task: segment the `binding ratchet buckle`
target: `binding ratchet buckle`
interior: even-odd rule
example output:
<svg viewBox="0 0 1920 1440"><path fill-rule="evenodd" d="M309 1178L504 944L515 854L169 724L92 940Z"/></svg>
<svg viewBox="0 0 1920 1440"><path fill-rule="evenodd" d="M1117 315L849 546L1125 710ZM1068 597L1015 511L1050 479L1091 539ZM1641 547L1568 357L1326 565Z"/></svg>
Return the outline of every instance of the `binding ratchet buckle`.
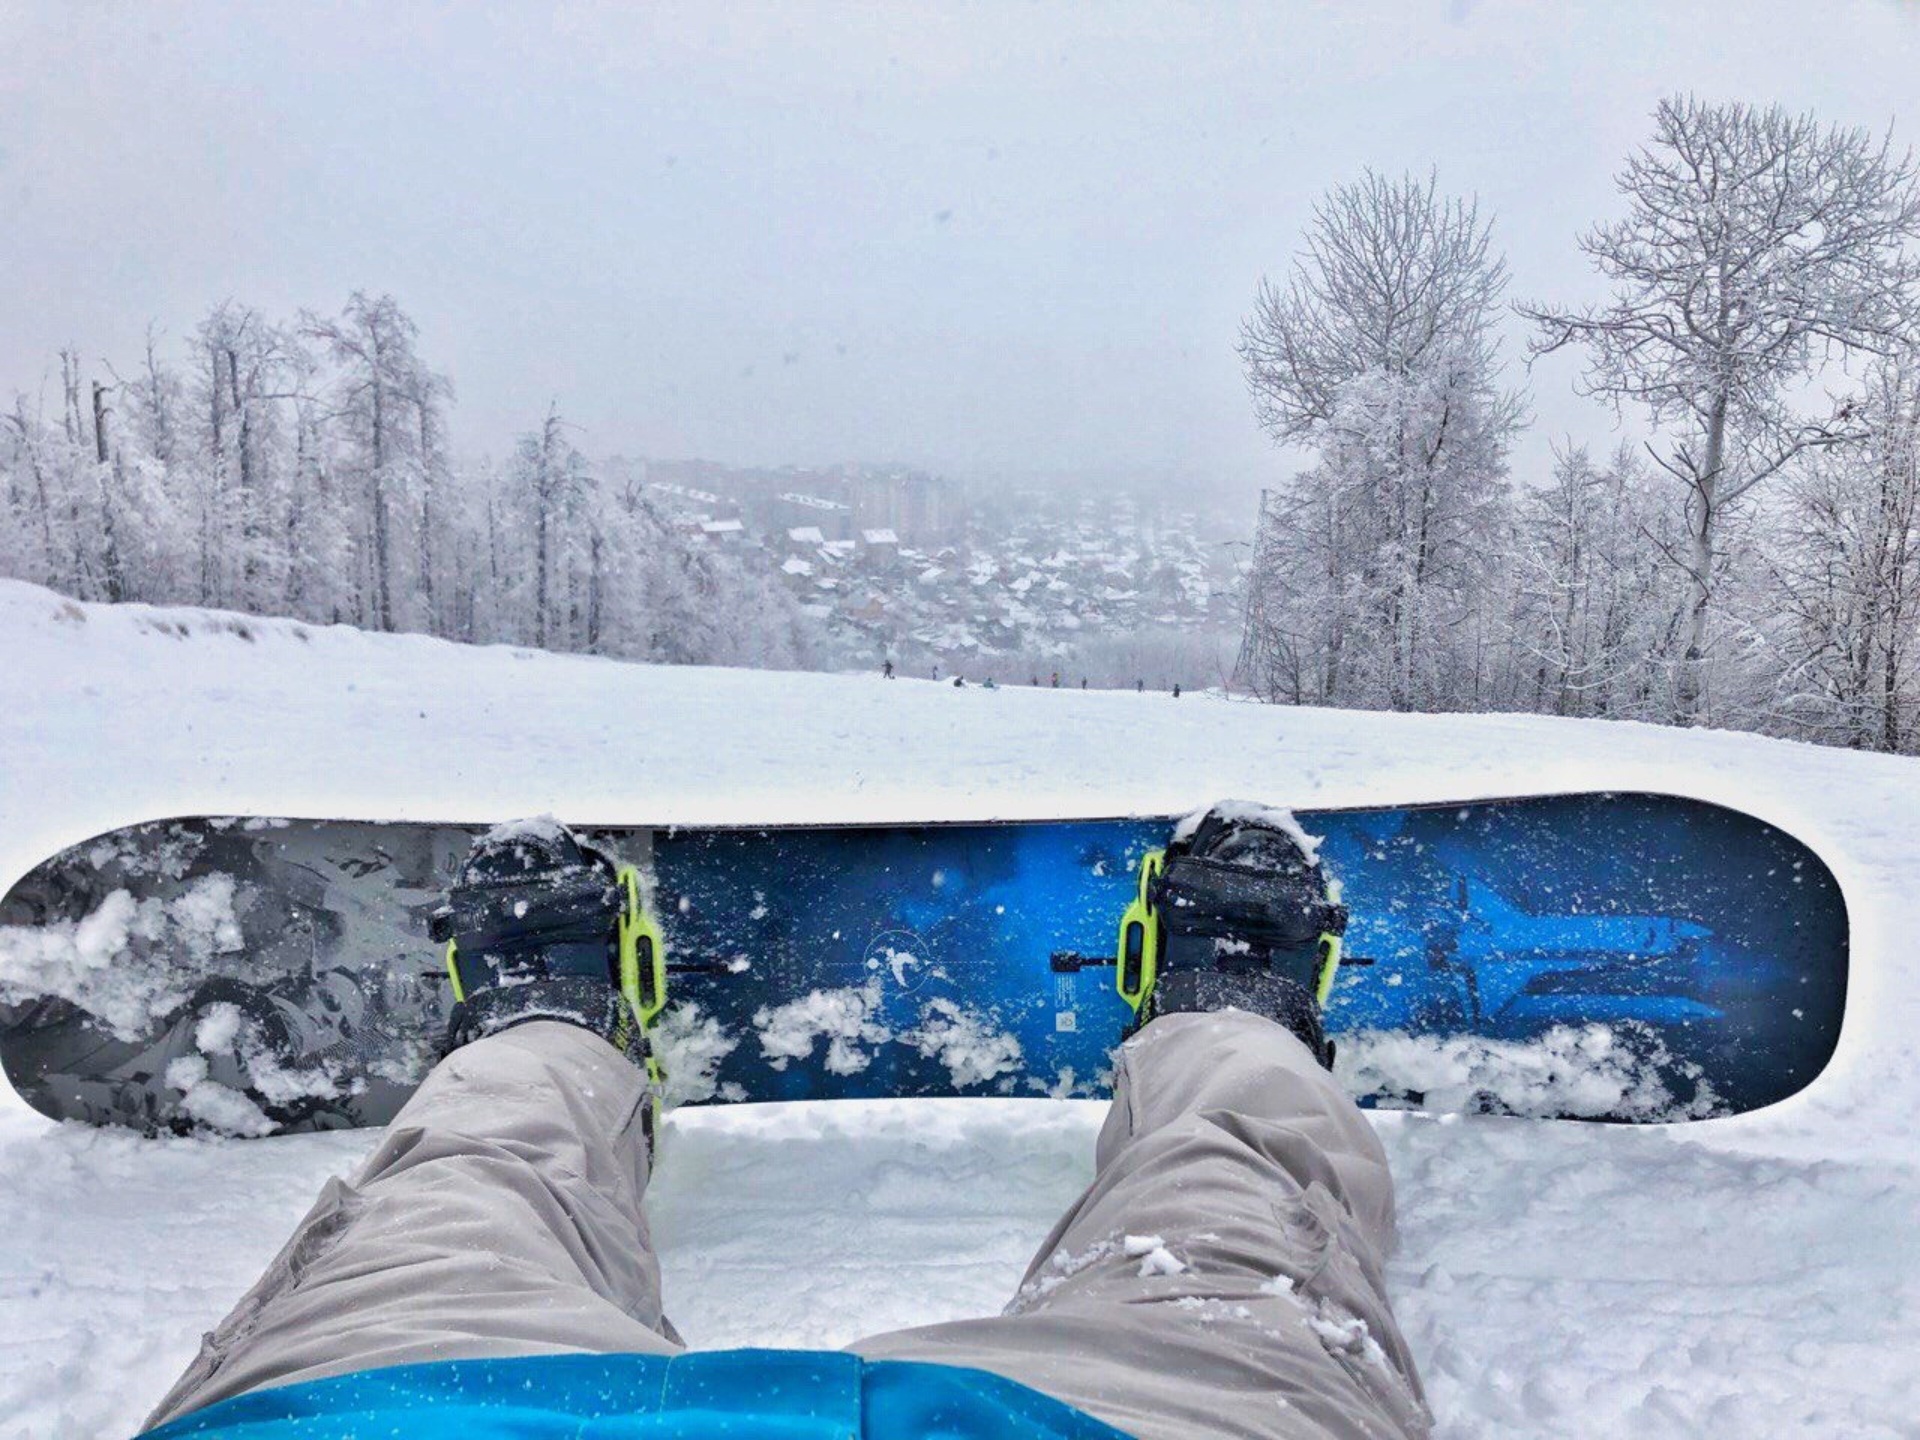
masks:
<svg viewBox="0 0 1920 1440"><path fill-rule="evenodd" d="M1161 942L1161 921L1156 889L1165 867L1165 849L1156 849L1143 856L1138 871L1136 896L1123 915L1120 926L1116 956L1116 983L1119 994L1136 1014L1153 988Z"/></svg>
<svg viewBox="0 0 1920 1440"><path fill-rule="evenodd" d="M618 879L623 901L617 929L620 986L642 1028L649 1029L667 1001L667 956L663 933L643 905L638 870L629 864L620 868Z"/></svg>

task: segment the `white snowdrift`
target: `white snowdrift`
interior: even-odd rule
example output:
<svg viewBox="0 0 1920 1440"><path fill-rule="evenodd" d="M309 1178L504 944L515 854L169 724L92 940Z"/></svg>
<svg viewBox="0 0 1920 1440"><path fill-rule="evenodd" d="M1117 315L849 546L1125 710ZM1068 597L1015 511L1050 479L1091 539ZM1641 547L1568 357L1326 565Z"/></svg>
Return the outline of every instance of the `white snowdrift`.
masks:
<svg viewBox="0 0 1920 1440"><path fill-rule="evenodd" d="M45 927L0 926L0 1001L45 994L67 999L101 1019L118 1035L132 1040L156 1018L181 1004L204 976L218 972L220 957L238 948L242 938L232 908L234 884L230 875L211 875L200 878L175 900L137 900L125 889L113 891L89 914L75 922ZM150 942L182 957L183 965L167 974L146 973L131 981L129 968L117 962L138 942Z"/></svg>
<svg viewBox="0 0 1920 1440"><path fill-rule="evenodd" d="M1910 1436L1920 1407L1920 1126L1920 978L1907 947L1920 924L1920 763L1719 734L1519 717L1412 717L1279 709L1205 697L945 687L905 680L634 667L196 612L77 606L29 585L0 582L0 887L58 848L135 819L201 811L487 821L546 812L574 821L881 820L1184 811L1223 795L1300 808L1566 789L1643 788L1699 795L1764 815L1814 845L1841 876L1856 930L1848 1017L1838 1057L1803 1095L1755 1116L1653 1129L1377 1114L1400 1187L1402 1246L1388 1276L1446 1436ZM838 1344L868 1331L1002 1309L1015 1294L1032 1249L1088 1176L1101 1106L1084 1101L976 1100L688 1111L669 1120L652 1206L673 1318L696 1344ZM48 1124L0 1093L0 1436L125 1436L303 1213L323 1178L351 1166L372 1140L360 1133L246 1141L150 1141ZM992 1030L948 1015L914 1038L959 1065L998 1066ZM1493 1053L1374 1057L1470 1095L1478 1067L1535 1061ZM691 1016L677 1039L692 1086L731 1042ZM48 962L83 978L99 947L77 936ZM857 1026L809 1028L809 1044L863 1043ZM245 1048L239 1033L207 1035L207 1049Z"/></svg>
<svg viewBox="0 0 1920 1440"><path fill-rule="evenodd" d="M1401 1031L1362 1031L1340 1034L1336 1050L1336 1073L1353 1093L1386 1095L1382 1108L1417 1108L1430 1112L1477 1112L1484 1109L1483 1097L1497 1097L1503 1113L1538 1117L1628 1115L1639 1121L1706 1117L1723 1109L1709 1084L1694 1074L1685 1093L1676 1094L1665 1075L1674 1057L1656 1040L1635 1044L1636 1037L1606 1025L1556 1026L1539 1039L1523 1043L1470 1036L1414 1036Z"/></svg>

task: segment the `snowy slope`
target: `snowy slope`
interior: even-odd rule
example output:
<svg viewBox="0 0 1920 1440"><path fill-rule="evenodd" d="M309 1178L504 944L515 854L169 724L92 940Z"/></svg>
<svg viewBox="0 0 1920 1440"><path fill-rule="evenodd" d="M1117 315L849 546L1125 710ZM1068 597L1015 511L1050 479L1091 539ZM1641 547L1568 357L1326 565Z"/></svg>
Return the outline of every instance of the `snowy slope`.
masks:
<svg viewBox="0 0 1920 1440"><path fill-rule="evenodd" d="M1208 697L953 688L903 680L636 667L193 612L75 606L35 587L0 581L0 888L59 847L129 820L198 811L480 820L549 811L579 821L874 820L1177 811L1228 794L1312 807L1575 788L1658 788L1735 804L1793 830L1823 853L1844 884L1855 928L1853 987L1839 1056L1810 1091L1765 1113L1668 1130L1631 1130L1473 1118L1377 1117L1401 1185L1402 1247L1389 1276L1447 1436L1915 1435L1920 1424L1920 1077L1920 973L1907 954L1920 914L1920 763L1720 734L1520 717L1411 717L1277 709ZM875 1329L998 1309L1048 1224L1087 1179L1100 1107L1087 1103L963 1101L699 1111L672 1119L653 1203L673 1317L696 1345L840 1343ZM0 1094L0 1437L129 1434L211 1325L250 1281L328 1175L353 1163L369 1136L155 1142L52 1125Z"/></svg>

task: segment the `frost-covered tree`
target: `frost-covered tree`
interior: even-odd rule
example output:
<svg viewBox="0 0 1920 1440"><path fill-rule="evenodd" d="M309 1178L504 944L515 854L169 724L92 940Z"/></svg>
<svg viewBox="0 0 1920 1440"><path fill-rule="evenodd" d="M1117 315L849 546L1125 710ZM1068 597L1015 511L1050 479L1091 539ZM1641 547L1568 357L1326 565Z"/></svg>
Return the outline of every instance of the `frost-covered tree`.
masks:
<svg viewBox="0 0 1920 1440"><path fill-rule="evenodd" d="M453 462L446 423L452 387L421 358L414 325L391 297L355 294L336 319L306 314L290 327L232 301L213 308L171 361L150 332L142 364L129 375L66 351L47 372L38 397L16 396L0 420L0 571L89 599L213 605L311 619L685 663L800 664L812 656L820 631L764 569L712 550L653 511L631 471L602 477L571 442L557 411L519 445L504 467Z"/></svg>
<svg viewBox="0 0 1920 1440"><path fill-rule="evenodd" d="M381 630L395 629L397 618L396 596L411 598L402 571L402 534L420 523L418 506L430 483L431 459L422 448L438 428L429 415L446 391L445 382L427 371L417 352L417 329L392 296L354 292L339 318L303 315L304 334L323 344L339 370L331 384L336 411L348 419L334 464L337 478L364 493L364 545L368 609L361 620Z"/></svg>
<svg viewBox="0 0 1920 1440"><path fill-rule="evenodd" d="M198 495L202 601L250 610L270 610L286 592L288 560L282 526L294 478L286 461L282 431L287 403L295 400L304 368L297 362L295 339L251 307L227 302L217 307L195 332L195 374L186 388L195 420L187 432L195 444L183 468Z"/></svg>
<svg viewBox="0 0 1920 1440"><path fill-rule="evenodd" d="M194 452L186 387L179 372L162 358L158 334L149 326L140 369L129 376L104 366L116 383L111 387L113 430L110 446L120 485L128 532L129 598L156 601L203 598L199 587L201 498L194 486L204 472Z"/></svg>
<svg viewBox="0 0 1920 1440"><path fill-rule="evenodd" d="M75 576L62 570L59 558L63 550L55 529L57 478L50 476L54 458L48 454L50 436L38 415L30 412L24 397L18 397L13 412L4 417L5 458L7 462L7 499L10 522L0 535L7 572L48 585L74 587Z"/></svg>
<svg viewBox="0 0 1920 1440"><path fill-rule="evenodd" d="M85 599L114 601L132 598L128 576L128 518L121 479L110 460L107 387L85 384L78 355L64 350L58 358L59 419L49 419L45 400L30 405L25 396L17 397L12 413L0 418L8 443L0 455L10 459L6 496L16 538L8 547L25 574Z"/></svg>
<svg viewBox="0 0 1920 1440"><path fill-rule="evenodd" d="M1812 116L1676 96L1657 105L1653 138L1616 177L1628 214L1588 231L1579 245L1614 287L1606 304L1573 309L1528 304L1520 309L1540 327L1535 354L1579 344L1588 354L1587 387L1617 404L1643 405L1665 437L1653 454L1685 490L1685 533L1661 538L1688 578L1690 592L1675 699L1675 718L1702 724L1713 714L1707 674L1722 525L1732 506L1804 452L1836 438L1836 424L1798 404L1799 393L1828 362L1852 352L1888 353L1913 329L1919 261L1908 248L1920 237L1920 200L1911 159L1863 130L1822 127Z"/></svg>
<svg viewBox="0 0 1920 1440"><path fill-rule="evenodd" d="M1523 657L1517 698L1529 708L1564 715L1664 720L1671 712L1677 638L1686 604L1679 571L1665 564L1649 538L1676 522L1678 495L1656 485L1634 447L1623 444L1605 464L1597 464L1582 446L1558 450L1547 482L1523 491L1517 516L1512 631Z"/></svg>
<svg viewBox="0 0 1920 1440"><path fill-rule="evenodd" d="M1340 526L1341 512L1326 492L1298 484L1279 491L1263 492L1247 586L1245 625L1235 672L1237 681L1267 699L1292 704L1330 703L1347 693L1342 669L1348 637L1358 622L1352 594L1341 578L1341 557L1347 548Z"/></svg>
<svg viewBox="0 0 1920 1440"><path fill-rule="evenodd" d="M416 431L414 456L419 508L416 563L424 628L435 633L446 633L449 623L445 610L445 578L440 574L441 538L450 531L442 512L452 502L448 492L452 481L451 460L447 450L445 408L454 399L451 380L422 366L416 366L406 399Z"/></svg>
<svg viewBox="0 0 1920 1440"><path fill-rule="evenodd" d="M1791 730L1848 745L1893 751L1913 748L1920 733L1920 359L1908 354L1876 365L1852 408L1856 439L1808 455L1785 476L1786 503L1776 525L1774 585L1763 598L1778 623L1770 628L1768 656L1777 685L1775 705Z"/></svg>
<svg viewBox="0 0 1920 1440"><path fill-rule="evenodd" d="M1264 281L1239 345L1258 420L1277 444L1309 450L1313 463L1267 502L1250 585L1249 627L1240 678L1257 690L1303 700L1410 708L1447 708L1473 702L1479 667L1456 643L1489 561L1488 542L1503 522L1505 457L1522 410L1517 396L1502 388L1495 326L1507 273L1474 202L1441 196L1434 179L1387 179L1370 172L1321 200L1286 288Z"/></svg>
<svg viewBox="0 0 1920 1440"><path fill-rule="evenodd" d="M578 532L593 529L592 478L585 458L565 437L566 426L555 407L551 407L540 429L520 438L508 476L509 504L517 511L529 542L524 584L529 608L528 640L546 648L563 628L570 640L583 641L571 619L578 606L573 596L580 587L578 572L581 550L594 547L593 535ZM567 616L564 627L556 617Z"/></svg>

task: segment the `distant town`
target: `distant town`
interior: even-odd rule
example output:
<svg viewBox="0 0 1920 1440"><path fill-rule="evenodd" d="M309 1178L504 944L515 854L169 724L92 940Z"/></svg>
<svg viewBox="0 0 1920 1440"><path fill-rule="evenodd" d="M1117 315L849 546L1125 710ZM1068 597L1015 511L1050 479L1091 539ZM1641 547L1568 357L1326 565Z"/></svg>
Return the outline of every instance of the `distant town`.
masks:
<svg viewBox="0 0 1920 1440"><path fill-rule="evenodd" d="M1166 687L1220 683L1238 633L1246 549L1230 537L1247 534L1247 520L1121 494L1072 494L1028 488L971 492L959 482L919 470L875 467L745 469L701 461L627 461L643 474L646 495L686 533L764 564L803 608L856 656L869 656L876 668L891 659L903 672L982 682Z"/></svg>

